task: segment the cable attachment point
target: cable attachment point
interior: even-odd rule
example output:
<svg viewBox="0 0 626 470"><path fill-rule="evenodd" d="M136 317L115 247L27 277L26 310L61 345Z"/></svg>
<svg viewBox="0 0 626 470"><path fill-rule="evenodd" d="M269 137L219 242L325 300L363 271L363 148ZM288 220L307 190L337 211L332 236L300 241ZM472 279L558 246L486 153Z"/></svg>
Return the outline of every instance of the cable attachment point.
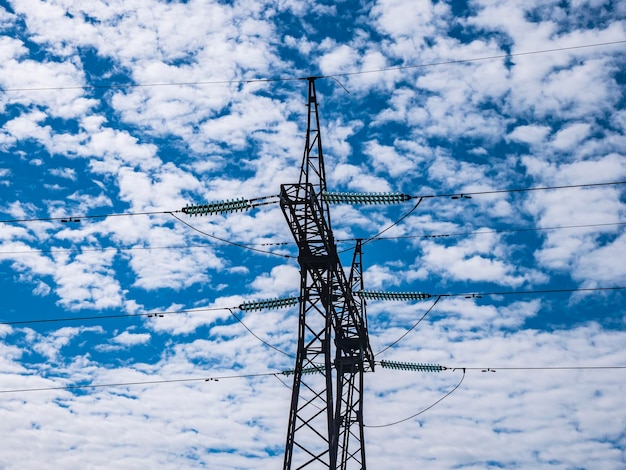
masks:
<svg viewBox="0 0 626 470"><path fill-rule="evenodd" d="M458 194L460 195L455 195L451 196L451 199L455 200L462 199L470 199L473 197L465 194Z"/></svg>

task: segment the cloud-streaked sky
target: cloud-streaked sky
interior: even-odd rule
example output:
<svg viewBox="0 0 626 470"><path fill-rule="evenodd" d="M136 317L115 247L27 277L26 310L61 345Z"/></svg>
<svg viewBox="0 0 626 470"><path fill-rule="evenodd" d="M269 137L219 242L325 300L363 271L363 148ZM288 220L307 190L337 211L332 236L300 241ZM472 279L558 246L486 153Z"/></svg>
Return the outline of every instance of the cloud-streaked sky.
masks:
<svg viewBox="0 0 626 470"><path fill-rule="evenodd" d="M245 212L194 218L178 212L188 204L277 195L281 184L297 183L306 132L306 82L301 77L324 76L316 81L328 186L331 191L399 192L413 196L473 193L471 198L431 197L392 206L331 205L331 219L344 266L349 266L354 239L385 234L363 246L364 284L370 290L427 292L435 297L420 302L368 302L369 337L377 359L439 364L450 368L437 374L378 368L365 376L366 453L370 468L587 468L620 469L626 467L626 368L626 350L626 280L625 185L626 175L626 3L605 0L313 1L0 0L0 268L2 275L0 319L0 469L281 468L293 377L280 373L294 368L298 308L241 312L241 302L299 295L297 250L279 205L270 203ZM447 394L464 378L457 390L428 411L405 421ZM505 190L564 187L519 192Z"/></svg>

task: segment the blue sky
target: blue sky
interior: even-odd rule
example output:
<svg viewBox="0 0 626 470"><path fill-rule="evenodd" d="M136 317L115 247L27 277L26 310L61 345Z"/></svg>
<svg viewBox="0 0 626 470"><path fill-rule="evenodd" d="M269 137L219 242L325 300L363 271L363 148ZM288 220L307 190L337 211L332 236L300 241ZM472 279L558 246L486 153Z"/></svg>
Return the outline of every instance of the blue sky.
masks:
<svg viewBox="0 0 626 470"><path fill-rule="evenodd" d="M626 463L625 373L626 359L625 311L626 250L624 185L626 178L626 5L605 0L440 2L401 0L316 2L97 0L91 2L6 0L0 2L0 264L3 294L0 298L0 468L280 468L286 432L292 378L279 373L294 367L297 307L246 313L237 308L242 302L298 295L297 249L277 203L245 212L193 218L179 212L186 204L277 195L281 184L298 182L306 125L306 76L326 76L316 80L328 186L333 191L400 192L414 196L473 193L472 199L426 198L407 216L418 199L394 206L332 206L331 218L344 265L349 265L354 241L393 227L364 246L364 282L368 290L487 295L451 295L418 302L369 302L367 314L374 353L395 342L433 306L420 325L375 359L441 364L451 369L430 374L378 368L366 376L365 409L367 459L372 468L623 468ZM460 388L428 412L399 424L378 428L418 413L453 389L465 375ZM513 192L495 191L559 186L572 188ZM73 390L68 385L122 384ZM550 368L580 366L599 368L556 370Z"/></svg>

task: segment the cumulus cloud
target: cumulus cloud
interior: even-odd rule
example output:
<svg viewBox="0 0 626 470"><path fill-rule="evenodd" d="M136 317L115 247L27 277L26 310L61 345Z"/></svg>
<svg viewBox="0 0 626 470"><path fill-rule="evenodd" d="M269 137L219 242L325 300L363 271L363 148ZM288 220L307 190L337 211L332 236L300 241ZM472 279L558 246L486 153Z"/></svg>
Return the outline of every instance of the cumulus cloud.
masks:
<svg viewBox="0 0 626 470"><path fill-rule="evenodd" d="M423 247L423 255L419 260L419 268L416 274L421 278L427 277L433 271L450 278L463 281L488 282L516 287L535 279L541 279L540 273L525 269L519 270L514 263L507 260L507 254L499 248L497 236L486 234L475 236L472 240L463 241L453 246L443 246L433 242L424 242Z"/></svg>
<svg viewBox="0 0 626 470"><path fill-rule="evenodd" d="M132 333L128 331L124 331L118 335L113 338L112 341L123 346L127 347L146 343L150 341L150 334L146 333Z"/></svg>

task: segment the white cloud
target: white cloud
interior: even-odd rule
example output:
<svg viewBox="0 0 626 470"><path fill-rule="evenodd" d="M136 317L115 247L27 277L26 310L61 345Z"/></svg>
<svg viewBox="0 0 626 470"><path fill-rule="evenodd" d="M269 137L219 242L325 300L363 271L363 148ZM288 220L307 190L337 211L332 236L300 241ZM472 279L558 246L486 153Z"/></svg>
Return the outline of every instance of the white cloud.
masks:
<svg viewBox="0 0 626 470"><path fill-rule="evenodd" d="M585 123L574 123L556 133L553 139L552 145L556 148L563 151L569 150L578 145L587 138L591 130L590 125Z"/></svg>
<svg viewBox="0 0 626 470"><path fill-rule="evenodd" d="M42 109L51 116L66 119L75 118L89 111L96 104L95 100L86 98L80 87L84 82L84 76L79 64L69 61L46 60L41 62L25 58L27 54L27 49L21 41L4 36L0 41L0 54L3 58L0 68L0 82L5 90L11 90L0 99L0 108L16 105L23 106L27 109L32 106ZM28 124L24 119L16 118L10 127L11 131L16 133L18 139L20 134L28 129L35 130L36 123L32 122ZM45 137L48 128L36 129L36 136ZM64 90L54 90L60 87Z"/></svg>
<svg viewBox="0 0 626 470"><path fill-rule="evenodd" d="M59 168L55 169L51 169L50 172L51 175L71 180L76 180L76 171L72 168Z"/></svg>
<svg viewBox="0 0 626 470"><path fill-rule="evenodd" d="M287 293L292 293L299 289L300 281L300 271L297 267L290 265L281 265L273 268L269 274L264 274L259 276L252 282L251 287L269 297L276 297L283 296Z"/></svg>
<svg viewBox="0 0 626 470"><path fill-rule="evenodd" d="M146 343L150 341L151 335L147 333L132 333L128 331L124 331L118 335L113 338L112 341L123 346L133 346Z"/></svg>
<svg viewBox="0 0 626 470"><path fill-rule="evenodd" d="M623 264L621 256L626 248L626 235L622 233L614 238L611 242L580 255L574 271L574 276L579 279L587 281L587 285L618 286L623 286L626 281L626 269Z"/></svg>
<svg viewBox="0 0 626 470"><path fill-rule="evenodd" d="M424 278L433 273L437 273L445 279L448 278L463 281L490 282L502 285L519 286L527 282L540 281L544 279L538 272L526 268L520 269L512 262L507 259L508 255L502 246L499 237L495 234L484 233L486 234L475 235L452 246L447 246L430 241L423 241L422 246L423 254L419 261L419 267L416 274L419 278Z"/></svg>
<svg viewBox="0 0 626 470"><path fill-rule="evenodd" d="M56 255L56 264L54 278L57 285L56 292L60 298L59 303L68 309L80 309L85 308L104 309L118 307L122 304L124 295L119 282L113 275L112 264L114 253L110 252L87 252L76 255L73 260L63 253Z"/></svg>
<svg viewBox="0 0 626 470"><path fill-rule="evenodd" d="M42 112L34 112L30 114L18 117L6 123L4 127L14 140L20 140L28 138L33 138L45 144L49 144L51 140L50 133L52 129L48 126L41 127L39 123L46 118L46 114Z"/></svg>
<svg viewBox="0 0 626 470"><path fill-rule="evenodd" d="M33 350L40 354L41 354L51 361L56 361L61 360L60 354L63 347L68 346L73 339L86 332L91 332L100 333L104 330L100 327L96 326L97 327L64 327L44 335L35 334L36 340L33 345Z"/></svg>
<svg viewBox="0 0 626 470"><path fill-rule="evenodd" d="M399 154L393 146L384 146L374 142L370 142L365 151L370 157L373 162L375 169L379 171L386 171L391 176L395 178L399 177L408 172L416 170L415 163L411 159Z"/></svg>
<svg viewBox="0 0 626 470"><path fill-rule="evenodd" d="M33 294L39 296L46 296L50 294L52 290L50 286L46 283L40 281L37 285L33 290Z"/></svg>
<svg viewBox="0 0 626 470"><path fill-rule="evenodd" d="M523 125L515 128L508 136L511 140L536 145L543 143L546 138L550 133L551 129L547 126L529 125Z"/></svg>
<svg viewBox="0 0 626 470"><path fill-rule="evenodd" d="M328 180L336 187L340 185L344 185L354 191L369 192L391 192L391 188L388 182L384 178L373 176L366 172L364 168L350 164L338 164L328 176Z"/></svg>
<svg viewBox="0 0 626 470"><path fill-rule="evenodd" d="M439 155L432 163L429 168L429 176L433 179L443 182L445 186L465 191L464 186L469 183L473 184L477 181L484 181L486 168L478 164L458 160L446 155Z"/></svg>
<svg viewBox="0 0 626 470"><path fill-rule="evenodd" d="M322 56L319 61L322 74L329 75L340 72L352 71L353 68L358 59L358 53L350 47L346 45L340 45L332 48Z"/></svg>
<svg viewBox="0 0 626 470"><path fill-rule="evenodd" d="M206 283L211 279L206 270L212 270L219 269L223 263L209 250L200 251L196 250L133 250L130 261L130 266L137 275L135 286L150 290L161 288L169 288L178 289L197 283ZM176 246L177 244L166 244L162 246Z"/></svg>
<svg viewBox="0 0 626 470"><path fill-rule="evenodd" d="M384 0L377 3L371 11L370 16L375 20L381 31L395 39L395 46L392 50L398 55L404 55L411 56L416 46L423 46L425 38L434 34L437 27L441 27L449 11L449 7L443 4L428 2L408 2L400 0Z"/></svg>

